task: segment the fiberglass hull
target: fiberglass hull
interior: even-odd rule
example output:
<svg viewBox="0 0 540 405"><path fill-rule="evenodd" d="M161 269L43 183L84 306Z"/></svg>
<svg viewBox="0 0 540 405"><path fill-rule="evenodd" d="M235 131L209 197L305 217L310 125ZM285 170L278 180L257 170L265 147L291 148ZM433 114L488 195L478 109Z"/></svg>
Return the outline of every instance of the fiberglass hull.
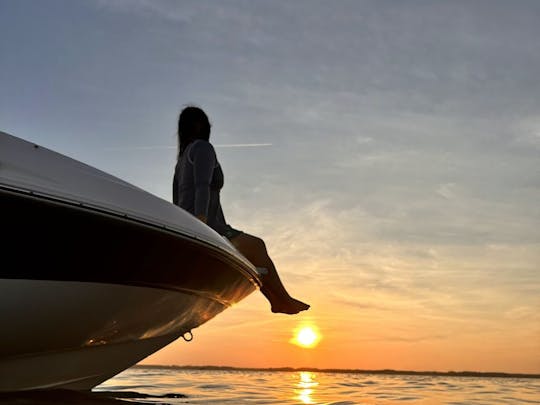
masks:
<svg viewBox="0 0 540 405"><path fill-rule="evenodd" d="M137 362L212 318L225 309L250 294L260 283L252 265L219 236L179 208L115 178L81 163L0 132L0 222L2 226L2 262L0 272L0 391L52 388L89 389Z"/></svg>

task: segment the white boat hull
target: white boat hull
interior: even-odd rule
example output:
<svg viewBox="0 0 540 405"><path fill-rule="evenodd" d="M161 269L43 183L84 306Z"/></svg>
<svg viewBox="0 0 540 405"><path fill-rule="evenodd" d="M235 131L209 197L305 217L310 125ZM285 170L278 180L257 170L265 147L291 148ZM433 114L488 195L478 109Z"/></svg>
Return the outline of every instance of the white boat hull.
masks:
<svg viewBox="0 0 540 405"><path fill-rule="evenodd" d="M256 268L225 239L184 210L108 174L47 149L0 132L0 228L2 235L0 265L0 391L11 391L52 388L89 389L139 361L179 337L204 323L228 307L243 299L261 285Z"/></svg>
<svg viewBox="0 0 540 405"><path fill-rule="evenodd" d="M52 388L89 389L139 361L222 311L226 307L218 302L181 292L142 287L76 282L28 280L0 280L0 302L2 307L0 337L0 391L7 391Z"/></svg>

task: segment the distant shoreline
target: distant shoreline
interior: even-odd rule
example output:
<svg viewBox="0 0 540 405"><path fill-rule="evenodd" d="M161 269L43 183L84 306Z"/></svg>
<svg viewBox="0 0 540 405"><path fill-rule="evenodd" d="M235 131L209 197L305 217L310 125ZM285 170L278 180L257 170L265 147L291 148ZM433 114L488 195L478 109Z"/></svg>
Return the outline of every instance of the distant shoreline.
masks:
<svg viewBox="0 0 540 405"><path fill-rule="evenodd" d="M215 366L169 365L136 365L137 368L165 368L179 370L197 370L236 371L275 372L303 372L301 371L332 373L372 374L381 375L407 375L430 376L459 377L476 377L499 378L540 378L540 374L518 373L492 372L458 371L439 372L437 371L415 371L386 369L378 370L348 369L314 368L314 367L295 368L291 367L257 368L222 366Z"/></svg>

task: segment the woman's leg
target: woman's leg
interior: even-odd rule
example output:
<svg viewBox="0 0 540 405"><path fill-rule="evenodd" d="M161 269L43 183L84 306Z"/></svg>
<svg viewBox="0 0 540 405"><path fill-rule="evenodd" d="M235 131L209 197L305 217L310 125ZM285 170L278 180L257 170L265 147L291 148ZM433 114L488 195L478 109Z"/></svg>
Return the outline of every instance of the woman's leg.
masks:
<svg viewBox="0 0 540 405"><path fill-rule="evenodd" d="M269 301L273 312L292 314L308 309L309 305L293 298L289 295L281 281L273 263L268 254L263 240L252 235L242 233L231 239L231 243L256 267L263 267L268 270L268 274L261 276L263 283L261 291Z"/></svg>

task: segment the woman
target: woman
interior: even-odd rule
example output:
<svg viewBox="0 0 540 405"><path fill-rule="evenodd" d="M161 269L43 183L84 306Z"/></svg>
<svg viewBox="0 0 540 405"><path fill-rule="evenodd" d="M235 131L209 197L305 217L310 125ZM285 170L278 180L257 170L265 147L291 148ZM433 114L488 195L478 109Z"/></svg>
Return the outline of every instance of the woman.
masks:
<svg viewBox="0 0 540 405"><path fill-rule="evenodd" d="M267 252L264 242L259 238L235 229L226 223L220 203L219 193L224 181L222 169L217 160L214 148L209 141L211 126L207 116L202 109L192 106L187 106L180 114L178 122L178 136L179 150L173 183L173 202L177 205L191 213L230 241L254 266L267 269L267 274L262 276L263 285L261 291L270 302L272 312L278 313L293 314L309 309L309 305L293 298L287 293Z"/></svg>

